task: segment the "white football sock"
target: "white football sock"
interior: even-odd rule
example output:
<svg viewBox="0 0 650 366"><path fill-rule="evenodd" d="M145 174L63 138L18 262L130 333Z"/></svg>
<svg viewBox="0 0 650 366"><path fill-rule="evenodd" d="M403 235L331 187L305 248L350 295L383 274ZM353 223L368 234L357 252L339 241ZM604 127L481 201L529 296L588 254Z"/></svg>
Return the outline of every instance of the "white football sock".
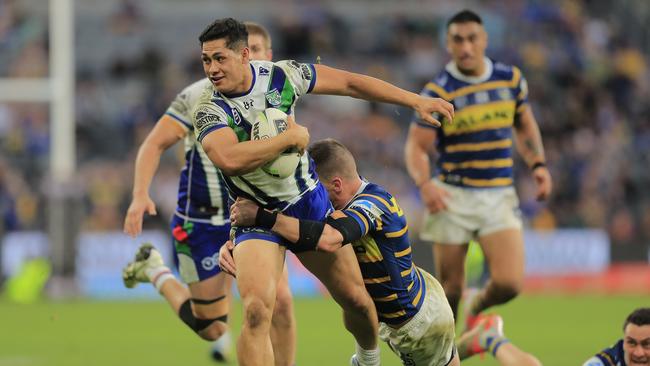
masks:
<svg viewBox="0 0 650 366"><path fill-rule="evenodd" d="M380 351L379 347L374 349L370 350L363 349L360 345L356 344L356 351L357 359L361 365L366 366L380 366Z"/></svg>
<svg viewBox="0 0 650 366"><path fill-rule="evenodd" d="M165 266L161 266L159 267L145 269L145 273L151 282L159 292L162 287L163 283L170 279L175 279L169 268Z"/></svg>

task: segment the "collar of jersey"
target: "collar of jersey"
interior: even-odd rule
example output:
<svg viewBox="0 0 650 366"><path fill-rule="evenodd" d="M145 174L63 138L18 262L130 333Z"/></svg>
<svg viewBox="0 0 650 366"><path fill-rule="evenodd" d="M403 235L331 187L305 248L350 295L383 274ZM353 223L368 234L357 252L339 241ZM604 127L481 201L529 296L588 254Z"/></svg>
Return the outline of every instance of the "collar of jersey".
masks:
<svg viewBox="0 0 650 366"><path fill-rule="evenodd" d="M369 183L369 182L362 177L359 177L362 179L362 183L357 191L353 196L344 206L344 208L347 208L350 203L361 193L363 192L366 187Z"/></svg>
<svg viewBox="0 0 650 366"><path fill-rule="evenodd" d="M240 93L232 94L221 93L223 96L230 99L244 96L250 93L254 87L255 86L256 78L256 73L254 68L252 64L249 64L252 72L253 78L251 85L251 86L248 91Z"/></svg>
<svg viewBox="0 0 650 366"><path fill-rule="evenodd" d="M484 62L486 67L485 71L482 75L478 76L468 76L462 73L458 68L456 64L452 61L447 64L445 68L453 77L457 79L471 84L475 84L483 82L487 80L491 77L493 70L493 62L488 58L484 56Z"/></svg>

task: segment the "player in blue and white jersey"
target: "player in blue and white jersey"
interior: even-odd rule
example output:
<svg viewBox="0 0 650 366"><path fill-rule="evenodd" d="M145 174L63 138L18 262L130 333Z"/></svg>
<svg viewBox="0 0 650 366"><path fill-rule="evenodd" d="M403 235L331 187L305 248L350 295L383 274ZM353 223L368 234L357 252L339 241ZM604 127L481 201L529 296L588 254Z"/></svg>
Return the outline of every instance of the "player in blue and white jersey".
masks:
<svg viewBox="0 0 650 366"><path fill-rule="evenodd" d="M149 196L148 192L162 153L182 139L184 143L186 164L181 173L179 185L177 207L171 223L176 258L181 278L189 287L189 291L170 275L160 276L157 282L147 277L141 279L153 282L181 319L204 339L210 340L219 339L213 346L213 356L217 359L223 359L227 347L226 317L229 312L231 277L222 275L217 264L217 256L219 249L228 238L230 230L228 196L222 177L194 136L191 112L206 89L212 90L212 83L206 78L194 83L183 90L172 103L142 144L135 162L133 198L125 219L124 231L134 237L141 232L144 213L156 215L155 204ZM276 365L291 366L295 361L295 323L292 299L285 270L278 285L276 305L273 316L273 343L276 355ZM266 29L256 23L246 23L252 59L272 60L271 39ZM134 285L135 267L131 265L126 275L130 285Z"/></svg>
<svg viewBox="0 0 650 366"><path fill-rule="evenodd" d="M427 272L415 266L413 262L406 218L396 199L381 186L364 180L359 176L354 158L347 148L335 140L327 139L315 143L308 149L316 164L317 172L327 190L331 201L336 209L325 222L293 218L285 215L273 215L271 211L262 209L250 200L239 200L231 206L231 216L234 225L259 225L265 220L268 228L281 235L290 242L289 248L297 251L314 249L326 252L334 252L346 247L353 247L365 286L373 300L380 324L380 336L401 359L404 365L424 365L429 366L460 365L458 356L454 351L454 325L453 314L440 284ZM220 264L230 274L236 268L224 245L221 251Z"/></svg>
<svg viewBox="0 0 650 366"><path fill-rule="evenodd" d="M251 123L258 114L269 107L278 108L293 116L295 102L306 93L345 95L363 99L404 105L412 108L429 123L439 124L430 114L438 112L450 120L454 117L452 105L440 99L419 96L374 78L318 65L299 63L295 61L266 62L250 60L244 27L236 20L230 18L216 21L205 29L200 38L204 70L218 92L204 94L204 101L194 110L195 132L212 162L222 170L231 196L252 199L263 206L289 215L312 220L324 220L331 209L325 190L319 182L310 158L305 153L294 175L285 179L274 178L259 167L278 156L281 151L270 149L271 140L250 141ZM235 248L234 257L237 264L237 282L244 306L244 323L238 344L239 362L249 365L266 365L274 362L268 334L277 278L284 259L286 243L281 237L267 230L254 228L236 228L234 235ZM355 336L360 354L360 363L364 365L378 365L376 313L358 272L354 270L356 261L350 249L343 249L333 253L306 252L297 254L302 263L323 282L343 310L346 327Z"/></svg>
<svg viewBox="0 0 650 366"><path fill-rule="evenodd" d="M465 306L469 327L479 313L488 307L509 301L519 293L523 282L524 270L524 249L518 199L513 184L513 166L512 145L516 143L518 151L530 168L537 187L537 198L542 201L550 195L552 187L551 177L546 167L544 151L539 129L527 100L528 90L525 79L518 68L486 58L487 36L480 17L471 11L465 10L451 18L447 25L447 49L452 59L445 67L422 91L422 95L442 98L454 104L456 111L454 123L437 128L415 120L411 125L405 149L406 163L410 175L419 189L427 212L421 235L422 239L433 243L436 276L441 282L455 314L464 288L464 262L469 242L474 239L478 240L490 269L490 280L469 305ZM431 175L429 153L434 143L439 153L435 172Z"/></svg>
<svg viewBox="0 0 650 366"><path fill-rule="evenodd" d="M650 308L646 307L637 309L630 314L625 321L623 326L624 336L611 347L603 350L585 362L582 366L650 366Z"/></svg>

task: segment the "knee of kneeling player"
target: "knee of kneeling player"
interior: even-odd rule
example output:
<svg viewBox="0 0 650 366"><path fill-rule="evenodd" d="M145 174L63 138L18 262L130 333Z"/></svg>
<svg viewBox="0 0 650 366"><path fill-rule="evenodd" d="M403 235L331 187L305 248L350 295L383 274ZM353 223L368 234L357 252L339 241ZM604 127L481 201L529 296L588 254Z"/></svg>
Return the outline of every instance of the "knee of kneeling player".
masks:
<svg viewBox="0 0 650 366"><path fill-rule="evenodd" d="M260 299L252 299L245 302L244 307L244 318L245 326L251 329L256 329L264 327L269 326L272 316L270 308Z"/></svg>

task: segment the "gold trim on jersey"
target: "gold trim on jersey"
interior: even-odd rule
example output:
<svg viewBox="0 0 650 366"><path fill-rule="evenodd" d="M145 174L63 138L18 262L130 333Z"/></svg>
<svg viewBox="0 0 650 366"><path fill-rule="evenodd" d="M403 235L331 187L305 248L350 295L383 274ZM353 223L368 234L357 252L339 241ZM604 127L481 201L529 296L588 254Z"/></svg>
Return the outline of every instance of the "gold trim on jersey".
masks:
<svg viewBox="0 0 650 366"><path fill-rule="evenodd" d="M364 283L369 284L375 284L380 283L387 282L390 280L390 276L385 276L381 277L369 278L364 278ZM404 277L410 274L415 267L412 263L412 266L408 269L400 272L401 277ZM412 287L413 283L407 288L408 291Z"/></svg>
<svg viewBox="0 0 650 366"><path fill-rule="evenodd" d="M394 293L393 294L383 297L372 297L373 300L379 302L387 302L395 300L398 298L398 295Z"/></svg>
<svg viewBox="0 0 650 366"><path fill-rule="evenodd" d="M423 289L423 288L425 285L424 279L422 277L419 271L419 270L416 269L416 275L418 278L420 282L420 285L419 290L417 294L414 298L411 303L415 306L417 307L417 305L422 295ZM413 283L416 281L412 281Z"/></svg>
<svg viewBox="0 0 650 366"><path fill-rule="evenodd" d="M514 119L514 113L516 104L514 100L507 100L505 101L497 101L471 105L463 108L456 112L453 124L443 124L443 130L446 135L463 134L480 131L508 127L512 126Z"/></svg>
<svg viewBox="0 0 650 366"><path fill-rule="evenodd" d="M365 196L374 198L381 202L386 208L390 210L390 212L398 212L396 211L397 210L393 211L393 207L383 198L379 196L371 194L365 193L361 193L363 194L360 194L356 197L361 197Z"/></svg>
<svg viewBox="0 0 650 366"><path fill-rule="evenodd" d="M359 252L355 251L358 261L366 263L371 263L378 262L383 260L383 256L377 244L373 238L369 236L364 236L352 244L356 247L361 247L365 250L363 252Z"/></svg>
<svg viewBox="0 0 650 366"><path fill-rule="evenodd" d="M512 178L505 178L483 179L475 179L464 177L462 179L462 184L469 186L484 187L488 187L507 186L512 184ZM445 182L445 175L441 173L438 177L439 180Z"/></svg>
<svg viewBox="0 0 650 366"><path fill-rule="evenodd" d="M408 225L407 224L404 228L398 231L392 232L386 232L385 235L388 238L397 238L402 236L406 233L408 229Z"/></svg>
<svg viewBox="0 0 650 366"><path fill-rule="evenodd" d="M529 103L523 103L523 104L519 106L516 110L517 115L518 114L522 113L524 109L528 104Z"/></svg>
<svg viewBox="0 0 650 366"><path fill-rule="evenodd" d="M375 284L382 283L390 281L390 276L383 276L385 277L369 278L364 278L364 283L369 284Z"/></svg>
<svg viewBox="0 0 650 366"><path fill-rule="evenodd" d="M461 143L457 144L449 145L445 147L445 153L466 152L473 152L486 150L508 148L512 146L512 139L503 139L501 140L494 141L475 143Z"/></svg>
<svg viewBox="0 0 650 366"><path fill-rule="evenodd" d="M394 256L397 258L399 258L407 255L411 253L412 251L411 247L410 245L407 249L397 252L394 253Z"/></svg>
<svg viewBox="0 0 650 366"><path fill-rule="evenodd" d="M513 76L511 80L498 80L469 85L455 90L452 92L448 92L438 85L432 82L426 84L425 88L430 90L437 94L442 98L448 101L452 101L454 98L480 91L489 90L500 88L516 88L521 78L521 73L519 69L513 66Z"/></svg>
<svg viewBox="0 0 650 366"><path fill-rule="evenodd" d="M513 166L513 160L510 158L502 158L504 159L482 160L477 160L467 161L459 163L443 163L442 168L447 171L452 171L458 169L470 169L468 168L478 169L501 168Z"/></svg>
<svg viewBox="0 0 650 366"><path fill-rule="evenodd" d="M399 310L399 311L391 313L378 313L378 316L384 318L397 318L406 315L406 312L403 310Z"/></svg>
<svg viewBox="0 0 650 366"><path fill-rule="evenodd" d="M364 215L353 209L348 208L346 211L349 211L353 213L359 217L362 221L364 224L364 234L365 236L368 232L369 228L369 224L367 220Z"/></svg>

